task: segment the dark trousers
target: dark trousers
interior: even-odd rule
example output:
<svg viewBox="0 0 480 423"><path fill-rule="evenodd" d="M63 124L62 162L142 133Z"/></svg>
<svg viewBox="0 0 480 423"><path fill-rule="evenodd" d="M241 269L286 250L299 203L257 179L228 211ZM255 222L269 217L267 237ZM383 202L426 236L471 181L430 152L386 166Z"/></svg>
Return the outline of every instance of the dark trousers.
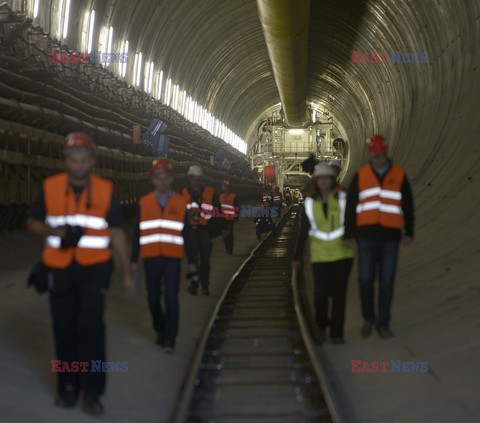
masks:
<svg viewBox="0 0 480 423"><path fill-rule="evenodd" d="M383 327L388 328L390 323L390 310L393 298L394 282L399 246L399 240L372 239L361 238L357 240L358 248L359 278L363 318L367 321L375 322L374 295L374 284L376 273L377 263L379 266L379 276L380 282L379 297L379 315L377 327Z"/></svg>
<svg viewBox="0 0 480 423"><path fill-rule="evenodd" d="M144 259L144 264L148 295L148 302L152 317L154 330L159 334L163 336L166 340L175 341L178 332L179 318L179 310L178 297L181 263L180 259L161 257ZM162 285L164 292L165 314L163 313L161 305Z"/></svg>
<svg viewBox="0 0 480 423"><path fill-rule="evenodd" d="M231 252L233 251L234 235L234 220L225 220L224 223L223 227L223 231L227 232L226 236L223 236L223 240L225 247L226 250Z"/></svg>
<svg viewBox="0 0 480 423"><path fill-rule="evenodd" d="M353 265L353 259L349 258L332 262L320 262L312 263L315 286L315 297L316 321L319 329L325 330L328 321L329 295L332 297L332 307L330 327L330 333L331 337L343 337L343 330L344 326L346 297L348 279Z"/></svg>
<svg viewBox="0 0 480 423"><path fill-rule="evenodd" d="M205 229L193 229L191 230L195 253L196 260L196 264L199 270L199 276L202 288L209 289L210 263L210 257L213 244L208 231L205 227Z"/></svg>
<svg viewBox="0 0 480 423"><path fill-rule="evenodd" d="M86 394L99 395L104 392L106 380L105 372L91 372L93 360L105 361L105 330L103 318L104 306L104 296L111 274L111 262L88 266L81 266L74 263L64 270L53 269L53 276L54 285L50 290L50 301L57 360L64 362L83 361L89 362L88 372L57 372L58 382L58 393L63 392L67 384L71 384L78 391L81 387Z"/></svg>

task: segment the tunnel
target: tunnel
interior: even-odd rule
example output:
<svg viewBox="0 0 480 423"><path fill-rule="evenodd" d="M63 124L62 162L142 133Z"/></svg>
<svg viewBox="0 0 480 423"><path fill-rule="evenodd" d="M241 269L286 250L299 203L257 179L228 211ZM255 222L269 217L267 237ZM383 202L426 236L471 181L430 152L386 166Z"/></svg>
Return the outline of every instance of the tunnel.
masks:
<svg viewBox="0 0 480 423"><path fill-rule="evenodd" d="M401 248L393 308L396 337L387 344L357 340L361 317L355 269L349 283L346 331L354 340L341 350L326 346L321 354L345 415L341 421L362 422L471 422L479 420L480 284L480 220L475 208L480 206L480 2L476 0L402 0L294 1L290 15L292 22L306 12L305 46L295 44L285 62L274 60L262 10L262 5L287 1L235 0L115 1L107 0L9 0L0 5L0 184L3 204L0 225L0 287L5 294L0 312L2 372L8 375L0 390L7 421L28 422L44 407L50 407L53 382L47 365L26 347L22 334L41 350L45 361L52 357L48 308L31 293L25 300L24 283L28 269L38 261L42 246L25 234L25 216L44 177L62 169L60 147L66 134L78 129L90 133L98 144L101 174L122 186L120 198L126 216L132 216L137 199L149 190L149 164L154 157L146 140L132 143L132 127L145 132L155 117L167 122L176 180L185 183L188 166L199 161L206 169L206 180L218 189L222 179L230 177L244 199L257 199L263 184L241 167L250 162L259 124L292 99L292 127L302 125L307 105L316 103L332 117L348 147L341 183L348 187L357 170L367 161L367 137L377 133L386 136L391 159L405 169L413 191L415 211L414 244ZM147 408L157 399L152 393L141 398L142 389L154 390L146 368L140 381L130 381L143 412L125 406L126 390L114 388L117 400L111 399L113 421L169 421L176 393L161 394L162 408L152 412ZM391 376L353 374L350 370L350 360L401 360L429 362L428 374ZM130 337L137 327L143 335L149 323L145 300L122 316L122 307L129 308L119 289L112 294L115 317L109 322L119 336L125 323ZM73 52L124 52L128 48L128 61L89 66L74 62L54 63L50 52L57 49L70 58ZM183 375L187 358L215 301L202 306L202 318L185 317L194 332L174 365ZM233 272L250 253L255 241L241 234L242 254L220 272ZM33 391L26 379L35 375L34 369L22 375L29 358L43 369ZM175 377L174 389L179 389L181 377L157 368L151 371L166 386ZM117 341L109 347L116 356L135 354L134 345ZM290 63L294 84L282 91L282 80L278 75ZM66 415L49 411L36 421L65 421ZM210 165L221 148L221 163L231 163L230 169ZM203 121L198 124L193 108L202 105ZM30 307L40 316L37 321L27 314ZM155 354L148 349L144 360L155 360ZM142 309L146 317L139 319L133 313ZM292 98L300 93L300 106ZM190 298L187 307L197 307ZM71 419L82 421L80 413ZM17 300L24 306L12 307Z"/></svg>

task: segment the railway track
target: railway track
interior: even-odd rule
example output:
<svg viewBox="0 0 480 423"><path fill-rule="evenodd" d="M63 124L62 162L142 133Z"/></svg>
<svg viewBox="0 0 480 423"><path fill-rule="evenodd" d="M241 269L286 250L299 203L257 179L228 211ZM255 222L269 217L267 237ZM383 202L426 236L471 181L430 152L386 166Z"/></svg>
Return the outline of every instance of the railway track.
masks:
<svg viewBox="0 0 480 423"><path fill-rule="evenodd" d="M322 379L322 371L315 359L314 349L299 303L299 295L292 283L291 257L298 227L298 206L293 206L285 214L275 231L260 243L229 282L198 345L171 422L227 422L231 423L264 422L337 422L330 397L325 391L327 386Z"/></svg>

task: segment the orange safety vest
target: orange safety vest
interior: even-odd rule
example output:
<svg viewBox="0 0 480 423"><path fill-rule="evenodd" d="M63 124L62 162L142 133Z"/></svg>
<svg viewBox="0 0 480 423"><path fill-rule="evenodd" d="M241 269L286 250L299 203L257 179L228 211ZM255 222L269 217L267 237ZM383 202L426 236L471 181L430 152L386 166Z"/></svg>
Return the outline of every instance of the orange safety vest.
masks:
<svg viewBox="0 0 480 423"><path fill-rule="evenodd" d="M278 193L274 192L273 197L273 202L277 204L282 202L282 198L281 193Z"/></svg>
<svg viewBox="0 0 480 423"><path fill-rule="evenodd" d="M198 223L201 226L206 226L213 213L213 206L214 188L205 185L201 197L201 205L193 201L192 200L189 189L186 186L182 191L182 196L186 199L187 203L187 209L190 213L192 215L196 213L200 213L200 217ZM194 218L190 216L189 220L190 224L195 225Z"/></svg>
<svg viewBox="0 0 480 423"><path fill-rule="evenodd" d="M272 199L272 193L267 191L262 193L262 202L265 203L270 203Z"/></svg>
<svg viewBox="0 0 480 423"><path fill-rule="evenodd" d="M237 211L234 206L234 201L236 197L236 193L229 193L227 197L225 193L221 193L223 194L220 194L219 198L221 205L222 216L227 220L234 220L237 216Z"/></svg>
<svg viewBox="0 0 480 423"><path fill-rule="evenodd" d="M87 266L105 262L111 259L110 244L110 232L106 218L111 205L113 186L112 182L94 175L90 175L90 185L84 188L77 202L73 188L68 183L68 175L64 172L45 179L43 185L46 210L47 215L45 222L54 228L65 225L78 226L82 227L84 234L80 239L76 247L61 248L61 238L57 236L48 236L45 241L45 245L42 255L42 261L48 267L62 269L67 267L75 260L79 265Z"/></svg>
<svg viewBox="0 0 480 423"><path fill-rule="evenodd" d="M182 258L184 250L184 241L182 232L184 225L187 207L187 203L184 197L178 193L174 193L169 200L165 208L162 210L153 191L140 199L140 220L139 224L140 228L140 254L142 258L162 257L175 258Z"/></svg>
<svg viewBox="0 0 480 423"><path fill-rule="evenodd" d="M358 180L359 200L356 209L356 226L378 225L390 228L402 229L404 224L402 205L402 195L401 190L405 175L405 171L399 166L392 164L390 169L384 177L381 185L370 164L367 164L359 169L358 174Z"/></svg>

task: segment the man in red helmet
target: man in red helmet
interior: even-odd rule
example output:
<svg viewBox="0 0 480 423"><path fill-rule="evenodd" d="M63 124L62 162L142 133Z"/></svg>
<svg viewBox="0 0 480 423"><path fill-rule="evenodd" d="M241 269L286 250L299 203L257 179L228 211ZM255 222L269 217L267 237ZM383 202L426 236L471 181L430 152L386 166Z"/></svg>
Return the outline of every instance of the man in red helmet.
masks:
<svg viewBox="0 0 480 423"><path fill-rule="evenodd" d="M408 245L413 241L414 227L414 212L412 191L404 169L393 163L387 156L388 146L384 137L377 134L367 139L369 162L358 170L349 187L345 216L345 230L344 237L347 245L352 245L355 236L358 246L359 280L364 325L361 332L363 337L369 337L375 323L381 337L386 339L394 335L390 330L390 312L393 296L393 289L399 244L403 234L403 245ZM378 318L376 320L374 302L374 285L377 262L379 266L379 309Z"/></svg>
<svg viewBox="0 0 480 423"><path fill-rule="evenodd" d="M179 314L178 295L181 265L181 260L185 251L189 262L188 268L189 272L197 273L193 243L187 213L187 200L181 195L172 191L173 178L171 162L163 157L153 161L151 168L151 173L154 190L140 199L134 234L131 262L133 273L137 272L139 254L143 259L147 285L149 307L151 312L154 328L157 334L156 344L160 345L166 353L172 353L175 345L175 341L178 331ZM164 291L166 314L162 312L161 304L162 286Z"/></svg>
<svg viewBox="0 0 480 423"><path fill-rule="evenodd" d="M95 146L90 137L82 133L72 133L67 136L64 148L66 171L45 179L42 187L29 213L27 227L32 233L45 238L45 246L42 255L42 262L49 270L49 286L51 310L53 321L57 360L70 365L74 362L105 362L104 295L108 287L112 269L110 243L117 253L124 271L124 286L129 294L134 295L136 291L128 260L125 235L122 229L122 216L120 206L114 195L112 182L97 176L92 172L95 162ZM105 372L92 370L84 372L58 372L58 406L73 407L77 400L80 388L84 391L84 411L97 416L104 411L99 398L104 391L106 379Z"/></svg>
<svg viewBox="0 0 480 423"><path fill-rule="evenodd" d="M222 192L219 197L223 219L222 235L227 255L231 255L233 253L234 233L234 222L239 220L239 204L237 194L231 191L231 182L229 179L225 179L222 184Z"/></svg>

